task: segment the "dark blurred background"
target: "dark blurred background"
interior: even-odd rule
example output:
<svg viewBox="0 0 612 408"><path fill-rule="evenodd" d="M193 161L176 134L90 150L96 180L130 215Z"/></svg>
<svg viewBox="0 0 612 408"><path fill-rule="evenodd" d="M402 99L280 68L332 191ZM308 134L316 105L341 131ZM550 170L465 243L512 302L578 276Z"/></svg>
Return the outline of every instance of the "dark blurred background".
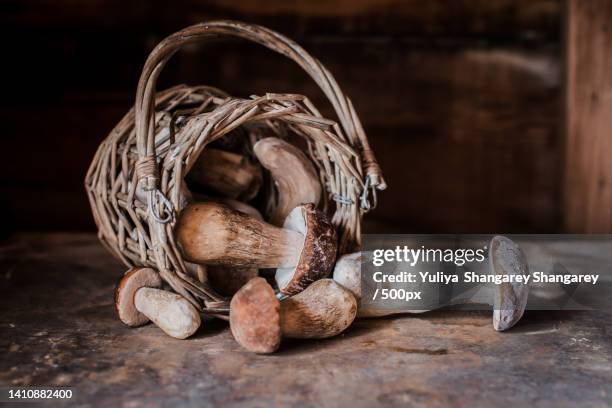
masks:
<svg viewBox="0 0 612 408"><path fill-rule="evenodd" d="M564 122L564 34L566 4L560 0L301 0L179 1L135 0L3 0L0 5L4 77L0 110L3 138L0 165L0 203L4 233L16 230L94 230L82 181L96 147L132 105L139 73L150 50L167 35L190 24L212 19L228 18L266 25L296 40L332 70L342 88L353 100L390 186L380 197L378 209L367 216L370 231L435 232L564 232L565 153ZM214 85L240 97L269 92L306 93L328 116L333 113L314 83L293 63L258 46L239 40L218 39L185 49L172 60L163 73L159 89L179 83Z"/></svg>

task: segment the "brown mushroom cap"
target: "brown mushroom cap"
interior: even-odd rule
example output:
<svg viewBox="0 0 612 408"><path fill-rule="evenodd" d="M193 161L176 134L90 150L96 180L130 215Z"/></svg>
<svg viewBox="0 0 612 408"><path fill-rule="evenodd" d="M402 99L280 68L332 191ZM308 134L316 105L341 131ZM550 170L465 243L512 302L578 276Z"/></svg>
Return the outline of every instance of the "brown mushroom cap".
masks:
<svg viewBox="0 0 612 408"><path fill-rule="evenodd" d="M271 286L262 277L256 277L251 280L236 293L230 303L230 326L232 334L238 343L248 350L257 353L271 353L277 350L280 345L281 339L280 304Z"/></svg>
<svg viewBox="0 0 612 408"><path fill-rule="evenodd" d="M115 291L115 304L116 310L121 321L127 325L133 327L144 325L149 321L149 318L137 310L134 301L134 297L137 290L143 287L158 288L162 287L162 281L158 273L151 268L141 267L135 267L126 272L117 285Z"/></svg>
<svg viewBox="0 0 612 408"><path fill-rule="evenodd" d="M520 320L524 313L528 299L529 289L529 284L515 282L513 283L503 283L499 285L495 285L494 296L493 326L495 330L500 331L508 330L512 327ZM499 275L525 275L529 274L529 267L525 255L517 244L508 238L501 236L496 236L491 240L489 251L491 273Z"/></svg>
<svg viewBox="0 0 612 408"><path fill-rule="evenodd" d="M298 264L291 268L277 268L275 278L281 293L291 296L301 292L313 282L326 277L330 274L336 259L337 247L337 238L335 230L324 213L316 209L314 204L310 203L296 207L289 213L282 228L299 232L304 236L304 240Z"/></svg>

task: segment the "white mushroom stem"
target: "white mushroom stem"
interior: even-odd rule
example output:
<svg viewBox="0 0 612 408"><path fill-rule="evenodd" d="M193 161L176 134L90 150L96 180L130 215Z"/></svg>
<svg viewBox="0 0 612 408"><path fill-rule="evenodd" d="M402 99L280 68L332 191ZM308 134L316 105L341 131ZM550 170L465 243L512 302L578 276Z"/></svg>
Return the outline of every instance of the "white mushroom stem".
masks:
<svg viewBox="0 0 612 408"><path fill-rule="evenodd" d="M192 335L199 327L201 323L200 315L194 307L184 298L177 294L155 288L143 287L136 291L134 298L134 304L137 310L152 321L168 335L180 339L184 339Z"/></svg>
<svg viewBox="0 0 612 408"><path fill-rule="evenodd" d="M221 294L225 296L231 296L237 292L241 287L253 278L258 276L258 269L250 267L236 267L220 265L209 265L205 266L208 282L211 286ZM245 203L236 200L220 198L209 198L205 199L208 200L222 203L237 211L250 216L263 222L263 218L257 209Z"/></svg>
<svg viewBox="0 0 612 408"><path fill-rule="evenodd" d="M184 209L176 227L176 235L181 246L186 259L192 263L261 268L294 267L298 264L304 243L305 236L299 232L276 227L220 204L210 202L193 204Z"/></svg>
<svg viewBox="0 0 612 408"><path fill-rule="evenodd" d="M316 206L319 202L321 197L321 185L315 167L309 158L297 147L279 138L269 137L258 141L254 146L253 151L263 167L269 171L278 190L278 204L270 218L271 223L278 226L282 225L288 214L297 206L306 203L312 203Z"/></svg>
<svg viewBox="0 0 612 408"><path fill-rule="evenodd" d="M337 282L352 293L359 303L361 296L361 265L363 260L361 251L355 253L347 254L339 258L335 266L333 274L333 280ZM402 313L421 313L427 310L406 310L398 311L386 309L377 309L370 307L366 309L358 307L357 317L379 317Z"/></svg>
<svg viewBox="0 0 612 408"><path fill-rule="evenodd" d="M448 305L458 305L480 304L493 306L494 302L494 298L496 290L493 284L481 284L469 291L463 294L456 296L449 300Z"/></svg>

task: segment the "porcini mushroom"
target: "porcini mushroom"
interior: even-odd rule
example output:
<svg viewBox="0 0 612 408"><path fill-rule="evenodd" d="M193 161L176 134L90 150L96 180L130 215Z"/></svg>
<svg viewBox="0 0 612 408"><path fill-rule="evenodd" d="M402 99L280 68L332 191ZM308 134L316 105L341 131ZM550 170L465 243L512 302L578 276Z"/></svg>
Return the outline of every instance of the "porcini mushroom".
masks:
<svg viewBox="0 0 612 408"><path fill-rule="evenodd" d="M494 285L493 308L494 306L493 319L493 325L496 331L503 331L512 327L520 320L524 313L528 299L529 289L529 285L524 283L515 282L511 283L506 282L499 285ZM518 245L508 238L501 236L495 236L490 243L489 253L491 273L498 275L528 275L530 271L524 254Z"/></svg>
<svg viewBox="0 0 612 408"><path fill-rule="evenodd" d="M262 183L262 174L261 169L257 164L250 162L246 156L213 148L207 148L202 151L196 162L187 175L187 181L192 184L220 194L228 198L248 201L255 197Z"/></svg>
<svg viewBox="0 0 612 408"><path fill-rule="evenodd" d="M321 279L316 281L303 291L294 296L287 298L281 302L281 314L282 332L285 337L294 338L312 338L317 339L333 337L348 328L355 318L357 311L357 302L353 294L331 279Z"/></svg>
<svg viewBox="0 0 612 408"><path fill-rule="evenodd" d="M321 187L317 172L313 164L303 152L295 146L279 138L269 137L255 143L253 150L261 165L269 171L278 190L278 204L270 218L271 224L281 226L290 212L296 207L305 203L312 203L316 206L319 202L321 197Z"/></svg>
<svg viewBox="0 0 612 408"><path fill-rule="evenodd" d="M258 276L258 269L250 267L236 267L221 265L206 265L205 267L207 272L208 282L213 288L222 295L229 296L233 295L243 286L254 277ZM212 200L225 204L237 211L251 216L263 222L263 218L257 209L247 204L236 200L228 199L222 199L212 198Z"/></svg>
<svg viewBox="0 0 612 408"><path fill-rule="evenodd" d="M282 337L293 338L311 338L320 339L334 336L345 330L354 320L357 310L357 302L352 294L331 279L322 279L315 282L298 295L279 301L270 285L262 278L254 278L236 293L230 302L230 327L235 339L247 350L258 353L272 353L278 349Z"/></svg>
<svg viewBox="0 0 612 408"><path fill-rule="evenodd" d="M248 350L257 353L272 353L278 349L282 336L280 317L280 303L271 286L263 278L257 277L248 282L232 298L230 305L230 329L238 343Z"/></svg>
<svg viewBox="0 0 612 408"><path fill-rule="evenodd" d="M468 298L454 298L438 306L442 307L452 305L479 304L488 304L493 306L493 328L498 331L505 331L514 326L523 316L527 302L529 290L529 285L521 282L505 283L498 284L490 284L482 285L479 291ZM528 264L524 255L519 246L507 237L495 236L491 241L489 247L489 266L491 274L500 275L529 275ZM335 280L353 293L357 299L361 299L361 264L364 260L362 253L352 253L339 258L334 269L333 278ZM374 317L405 313L421 313L427 310L399 310L367 308L358 310L358 317Z"/></svg>
<svg viewBox="0 0 612 408"><path fill-rule="evenodd" d="M130 269L119 282L115 291L115 304L120 320L127 325L133 327L140 326L151 320L167 334L178 339L184 339L192 335L199 327L201 323L200 315L193 305L180 295L159 289L163 284L157 272L150 268L140 267Z"/></svg>
<svg viewBox="0 0 612 408"><path fill-rule="evenodd" d="M220 204L208 202L189 205L183 210L175 229L176 236L186 260L194 263L256 268L277 268L276 279L280 290L283 294L292 295L300 292L313 282L329 275L335 260L337 248L337 240L334 228L323 213L315 209L314 205L310 203L296 207L288 216L282 228L276 227Z"/></svg>

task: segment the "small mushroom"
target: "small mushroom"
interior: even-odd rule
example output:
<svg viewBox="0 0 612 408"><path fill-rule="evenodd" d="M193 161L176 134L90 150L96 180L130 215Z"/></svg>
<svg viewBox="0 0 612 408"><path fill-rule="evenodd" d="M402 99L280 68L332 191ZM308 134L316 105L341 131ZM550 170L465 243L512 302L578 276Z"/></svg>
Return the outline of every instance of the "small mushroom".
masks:
<svg viewBox="0 0 612 408"><path fill-rule="evenodd" d="M282 229L276 227L220 204L208 202L189 205L183 210L175 229L176 236L186 260L193 263L255 268L277 268L276 279L280 290L283 294L292 295L300 292L313 282L329 275L334 264L337 248L337 240L334 228L323 213L315 209L314 205L309 203L296 207L288 216Z"/></svg>
<svg viewBox="0 0 612 408"><path fill-rule="evenodd" d="M483 285L477 293L469 298L458 298L452 299L446 304L440 304L439 307L451 305L478 304L488 304L493 306L493 326L495 330L500 331L508 330L520 320L524 313L528 299L529 285L524 283L503 283L499 285L493 284ZM528 264L524 255L519 246L511 240L502 236L495 236L491 241L489 248L489 266L492 274L501 275L525 275L529 274ZM334 269L333 278L335 280L353 293L357 299L361 299L361 264L363 260L361 253L352 253L339 258ZM358 317L376 317L404 313L421 313L428 310L399 310L366 308L358 311Z"/></svg>
<svg viewBox="0 0 612 408"><path fill-rule="evenodd" d="M279 138L269 137L258 141L253 148L254 153L263 167L269 170L278 190L278 204L270 218L271 224L281 226L289 213L296 207L302 204L309 203L318 204L321 198L321 185L314 165L302 151L295 146Z"/></svg>
<svg viewBox="0 0 612 408"><path fill-rule="evenodd" d="M193 305L180 295L159 289L163 284L157 272L150 268L131 268L119 282L115 291L115 304L120 320L127 325L133 327L145 325L150 319L168 335L180 339L184 339L192 335L199 327L201 323L200 315Z"/></svg>
<svg viewBox="0 0 612 408"><path fill-rule="evenodd" d="M230 304L230 327L233 335L239 344L250 351L258 353L272 353L278 349L282 337L293 338L311 338L320 339L334 336L345 330L354 320L357 310L357 302L352 294L331 279L322 279L315 282L298 295L279 301L270 285L262 278L254 278L236 293Z"/></svg>
<svg viewBox="0 0 612 408"><path fill-rule="evenodd" d="M202 152L193 166L187 175L187 181L192 184L214 192L218 193L227 198L248 201L256 196L262 183L263 178L260 166L250 162L246 156L213 148L206 148Z"/></svg>

